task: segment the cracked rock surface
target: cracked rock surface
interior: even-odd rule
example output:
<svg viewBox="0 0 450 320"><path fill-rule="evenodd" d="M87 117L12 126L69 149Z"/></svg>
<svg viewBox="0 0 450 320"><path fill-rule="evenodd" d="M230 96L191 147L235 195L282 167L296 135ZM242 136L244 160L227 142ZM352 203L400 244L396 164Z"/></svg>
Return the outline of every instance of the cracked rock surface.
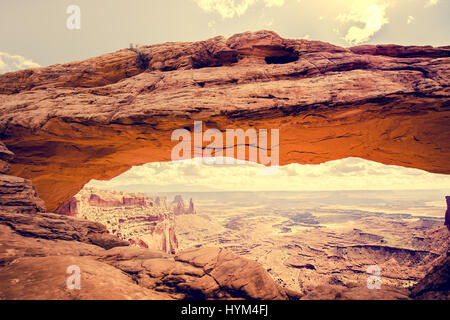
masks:
<svg viewBox="0 0 450 320"><path fill-rule="evenodd" d="M80 227L75 218L69 218L49 221L53 215L47 214L34 220L30 219L23 221L19 215L0 213L0 299L279 299L298 298L299 296L278 286L258 263L216 248L196 248L184 251L175 256L145 248L126 246L118 240L106 237L99 229L86 224ZM79 266L81 273L81 290L69 290L66 285L66 281L69 276L66 271L69 266ZM35 231L36 225L56 223L51 233ZM87 230L84 237L65 227L73 224L75 229Z"/></svg>

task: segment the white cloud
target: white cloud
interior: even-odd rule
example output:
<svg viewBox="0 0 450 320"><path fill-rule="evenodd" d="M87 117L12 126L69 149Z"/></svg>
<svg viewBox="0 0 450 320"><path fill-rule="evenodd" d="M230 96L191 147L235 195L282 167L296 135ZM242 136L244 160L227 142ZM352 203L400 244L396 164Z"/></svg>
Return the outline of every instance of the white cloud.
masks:
<svg viewBox="0 0 450 320"><path fill-rule="evenodd" d="M213 29L211 30L215 31L216 21L214 20L212 20L208 22L208 28Z"/></svg>
<svg viewBox="0 0 450 320"><path fill-rule="evenodd" d="M434 6L440 1L438 0L427 0L425 4L425 6L426 8Z"/></svg>
<svg viewBox="0 0 450 320"><path fill-rule="evenodd" d="M284 5L285 1L286 0L264 0L264 1L266 5L266 7L280 7Z"/></svg>
<svg viewBox="0 0 450 320"><path fill-rule="evenodd" d="M259 191L297 191L330 190L384 190L407 189L450 189L450 176L430 173L421 170L383 164L358 158L348 158L315 165L306 165L292 164L279 167L274 175L261 175L262 165L247 162L241 165L210 165L202 164L194 160L188 160L177 162L150 163L139 167L134 167L125 173L109 181L91 181L88 186L110 189L125 186L148 186L144 189L179 191L180 186L193 191L209 191L213 190L230 191L248 190Z"/></svg>
<svg viewBox="0 0 450 320"><path fill-rule="evenodd" d="M407 24L410 24L416 19L412 16L408 16L407 20Z"/></svg>
<svg viewBox="0 0 450 320"><path fill-rule="evenodd" d="M266 7L279 7L284 6L285 0L194 0L200 8L207 12L213 12L217 13L223 17L221 18L233 18L236 16L241 16L247 11L249 7L254 5L259 2L263 2Z"/></svg>
<svg viewBox="0 0 450 320"><path fill-rule="evenodd" d="M270 27L273 25L274 21L274 19L270 19L272 20L267 21L263 24L265 24L265 26Z"/></svg>
<svg viewBox="0 0 450 320"><path fill-rule="evenodd" d="M260 17L261 24L262 24L266 27L271 27L274 23L275 19L271 17L267 17L265 13L262 13Z"/></svg>
<svg viewBox="0 0 450 320"><path fill-rule="evenodd" d="M27 59L19 55L12 55L4 52L0 52L0 74L24 69L41 67L40 66L40 65L34 62L30 59Z"/></svg>
<svg viewBox="0 0 450 320"><path fill-rule="evenodd" d="M388 3L383 0L360 0L356 1L353 1L350 6L350 10L346 13L338 15L337 20L343 23L354 23L363 24L363 27L353 25L349 28L344 38L350 44L354 45L362 43L368 40L383 27L382 26L389 22L386 13L386 8L388 7Z"/></svg>

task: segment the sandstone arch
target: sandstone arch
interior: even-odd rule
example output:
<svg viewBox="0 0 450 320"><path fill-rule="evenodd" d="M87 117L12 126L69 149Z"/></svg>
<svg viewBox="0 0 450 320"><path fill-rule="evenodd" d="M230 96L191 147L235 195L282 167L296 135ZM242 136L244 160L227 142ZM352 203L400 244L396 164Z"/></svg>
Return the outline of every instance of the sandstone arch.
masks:
<svg viewBox="0 0 450 320"><path fill-rule="evenodd" d="M228 39L220 37L197 43L170 43L139 48L149 59L148 69L144 70L136 63L136 52L126 49L84 61L0 75L0 139L17 155L13 161L11 174L31 179L51 212L76 193L91 179L109 179L124 172L132 166L154 161L170 161L171 150L175 143L170 141L171 131L180 128L192 128L194 120L203 120L208 128L280 128L280 163L316 163L353 156L384 163L418 168L437 173L450 174L449 47L366 46L347 49L316 41L283 39L271 31L235 35Z"/></svg>

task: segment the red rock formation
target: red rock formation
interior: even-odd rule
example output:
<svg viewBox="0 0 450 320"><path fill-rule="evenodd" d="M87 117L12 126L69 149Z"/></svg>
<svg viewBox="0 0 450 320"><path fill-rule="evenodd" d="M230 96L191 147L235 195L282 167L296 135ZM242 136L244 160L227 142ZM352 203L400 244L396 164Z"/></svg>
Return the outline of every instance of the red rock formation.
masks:
<svg viewBox="0 0 450 320"><path fill-rule="evenodd" d="M411 293L411 297L415 299L428 300L450 300L450 251L444 256L442 256L440 263L436 264L429 273L412 288Z"/></svg>
<svg viewBox="0 0 450 320"><path fill-rule="evenodd" d="M89 198L89 204L90 206L103 207L119 207L123 205L122 201L118 200L106 200L102 199L99 195L92 193L91 194Z"/></svg>
<svg viewBox="0 0 450 320"><path fill-rule="evenodd" d="M178 202L174 208L173 209L174 214L176 215L180 215L184 214L185 207L184 206L181 202Z"/></svg>
<svg viewBox="0 0 450 320"><path fill-rule="evenodd" d="M445 224L449 229L450 231L450 196L446 196L447 209L445 215Z"/></svg>
<svg viewBox="0 0 450 320"><path fill-rule="evenodd" d="M195 249L181 253L178 257L169 256L164 253L149 250L147 243L140 239L130 241L141 248L129 247L130 243L110 234L105 226L97 222L65 216L60 214L44 213L43 201L38 198L31 182L21 178L0 174L0 300L9 299L188 299L196 298L227 299L246 297L253 299L286 299L290 297L285 290L279 287L261 266L254 262L215 248L206 249ZM66 270L69 265L76 265L92 276L83 279L83 291L73 293L65 287L67 275ZM83 196L78 199L74 198L59 209L68 216L82 213L84 205L89 204L90 197ZM158 232L168 235L163 247L168 251L175 253L176 240L174 228L165 229L161 225L157 225ZM10 160L14 156L0 141L0 160ZM141 205L142 201L138 196L136 201L125 201L128 208ZM140 280L130 277L129 266L134 269ZM154 266L158 266L162 273L156 274ZM96 203L104 204L103 199L99 196ZM125 196L128 200L134 197ZM105 222L110 223L112 219Z"/></svg>
<svg viewBox="0 0 450 320"><path fill-rule="evenodd" d="M30 213L43 212L45 211L45 207L44 203L38 196L35 189L30 181L22 178L6 175L0 175L0 192L1 196L0 201L0 210L17 212Z"/></svg>
<svg viewBox="0 0 450 320"><path fill-rule="evenodd" d="M58 208L55 212L56 213L69 216L77 216L78 212L78 206L79 200L78 200L75 198L71 198L70 200Z"/></svg>
<svg viewBox="0 0 450 320"><path fill-rule="evenodd" d="M137 240L131 239L129 239L129 241L131 245L135 245L142 248L148 248L148 246L145 242L140 239L135 239Z"/></svg>
<svg viewBox="0 0 450 320"><path fill-rule="evenodd" d="M12 152L6 147L4 143L0 141L0 159L5 162L11 161L14 157L15 156L13 152Z"/></svg>
<svg viewBox="0 0 450 320"><path fill-rule="evenodd" d="M175 233L175 225L173 212L166 208L153 205L156 201L151 197L135 194L122 192L99 190L91 188L84 189L56 211L57 213L74 216L102 223L106 226L109 232L124 240L128 240L132 244L138 246L155 249L174 254L178 248L178 244Z"/></svg>
<svg viewBox="0 0 450 320"><path fill-rule="evenodd" d="M9 172L9 165L8 161L10 161L14 158L14 154L0 141L0 166L3 168L0 173L0 210L8 212L33 213L45 212L45 206L43 201L38 196L35 189L30 181L19 177L3 174Z"/></svg>
<svg viewBox="0 0 450 320"><path fill-rule="evenodd" d="M159 251L150 250L142 239L138 239L134 242L142 248L129 246L129 242L121 240L107 232L106 227L98 223L57 214L38 212L21 212L0 210L0 300L66 299L230 299L244 298L253 299L287 299L293 295L277 285L258 263L237 256L229 252L215 248L198 248L181 252L175 257ZM67 278L66 268L72 265L80 266L82 272L91 275L82 279L82 290L67 290L65 285ZM0 193L0 200L5 196Z"/></svg>
<svg viewBox="0 0 450 320"><path fill-rule="evenodd" d="M174 198L174 199L171 204L173 208L173 211L175 215L180 215L184 214L185 210L185 206L184 201L181 195L176 195Z"/></svg>
<svg viewBox="0 0 450 320"><path fill-rule="evenodd" d="M450 46L445 46L437 48L430 46L406 46L394 45L365 45L353 47L349 49L353 52L358 54L362 54L384 56L394 57L401 58L417 58L424 57L441 58L445 58L449 56Z"/></svg>
<svg viewBox="0 0 450 320"><path fill-rule="evenodd" d="M196 213L194 208L194 204L192 198L190 198L189 205L189 207L186 213L187 214L194 214Z"/></svg>
<svg viewBox="0 0 450 320"><path fill-rule="evenodd" d="M176 195L174 199L171 204L173 208L173 211L175 215L194 214L196 213L194 208L194 204L192 198L190 198L189 204L189 208L186 208L184 201L181 195Z"/></svg>
<svg viewBox="0 0 450 320"><path fill-rule="evenodd" d="M149 201L147 204L145 197L125 197L125 195L122 199L122 205L127 206L131 205L132 206L147 206L145 205L153 206L153 202Z"/></svg>
<svg viewBox="0 0 450 320"><path fill-rule="evenodd" d="M55 214L41 212L41 201L34 192L24 192L33 190L26 181L21 187L14 186L7 192L0 192L0 203L7 205L0 208L0 299L143 299L299 299L303 295L279 287L259 264L217 248L197 248L184 251L172 256L147 249L148 245L142 239L130 240L142 249L129 247L129 243L109 234L106 227L99 223ZM448 299L449 273L448 251L429 274L416 285L411 292L411 297L418 299ZM334 288L328 286L324 293L317 289L314 296L307 295L303 298L336 299L377 298L360 288L341 289L333 293ZM92 276L83 280L85 290L74 295L62 285L68 276L64 272L69 265L77 265ZM365 246L364 249L394 252L396 261L406 254L416 257L426 253L416 251L377 246ZM162 248L172 252L171 243L177 243L173 228L165 229L157 225L158 234L168 234ZM383 291L378 298L406 299L405 290ZM362 246L336 248L348 256L355 255L360 259ZM20 205L7 206L9 199L20 199ZM315 269L313 265L299 265L300 268ZM6 176L9 181L20 181L17 177ZM84 204L81 200L77 205L77 211ZM83 196L87 204L90 197ZM105 207L94 207L104 211ZM120 224L118 228L122 233L123 229ZM71 213L70 204L66 209Z"/></svg>
<svg viewBox="0 0 450 320"><path fill-rule="evenodd" d="M166 208L167 210L167 199L168 198L164 197L157 196L155 199L155 206L163 208Z"/></svg>
<svg viewBox="0 0 450 320"><path fill-rule="evenodd" d="M60 300L64 299L83 300L138 299L243 299L288 299L299 295L280 287L258 263L217 248L197 248L181 252L174 256L145 248L133 247L108 234L100 224L59 215L38 213L33 215L12 213L0 212L0 300ZM66 270L71 265L79 266L83 273L90 275L82 278L82 290L68 290L66 286L67 275Z"/></svg>
<svg viewBox="0 0 450 320"><path fill-rule="evenodd" d="M32 180L50 210L54 210L73 196L91 179L109 179L124 172L133 166L155 161L169 161L174 143L171 139L172 130L180 128L192 128L194 120L202 120L207 127L222 130L230 128L280 129L280 164L298 163L311 164L353 156L384 163L418 168L438 173L450 173L449 48L385 46L366 46L347 49L316 41L283 39L272 31L237 34L229 38L219 37L195 43L170 43L140 47L140 51L150 59L146 69L136 62L136 52L126 49L83 61L9 73L0 76L0 133L5 143L17 156L11 166L12 173Z"/></svg>
<svg viewBox="0 0 450 320"><path fill-rule="evenodd" d="M6 174L9 172L10 168L10 166L8 162L12 160L14 158L14 154L9 150L6 147L3 143L4 142L0 142L0 174Z"/></svg>
<svg viewBox="0 0 450 320"><path fill-rule="evenodd" d="M96 194L91 194L89 201L90 206L106 207L110 207L131 206L148 206L153 207L153 200L149 200L148 198L139 196L134 196L130 197L124 196L121 199L107 200L101 198Z"/></svg>

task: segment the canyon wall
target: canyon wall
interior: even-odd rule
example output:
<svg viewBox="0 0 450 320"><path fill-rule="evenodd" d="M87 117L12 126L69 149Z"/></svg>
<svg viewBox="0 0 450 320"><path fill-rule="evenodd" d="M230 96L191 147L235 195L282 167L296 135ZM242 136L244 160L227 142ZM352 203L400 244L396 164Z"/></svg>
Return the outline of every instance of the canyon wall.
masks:
<svg viewBox="0 0 450 320"><path fill-rule="evenodd" d="M14 158L14 153L7 149L5 145L0 140L0 211L9 212L17 212L31 214L39 212L44 212L46 208L44 202L39 198L35 189L30 181L19 177L8 175L10 168L9 162Z"/></svg>
<svg viewBox="0 0 450 320"><path fill-rule="evenodd" d="M174 211L166 206L166 201L164 197L151 197L138 194L115 191L100 190L92 188L84 188L76 195L56 210L56 213L67 215L98 222L104 225L111 234L129 242L133 245L162 251L174 254L178 246L175 230L174 215Z"/></svg>
<svg viewBox="0 0 450 320"><path fill-rule="evenodd" d="M447 209L445 215L445 224L449 229L450 231L450 196L446 196Z"/></svg>
<svg viewBox="0 0 450 320"><path fill-rule="evenodd" d="M176 236L174 215L196 214L192 197L187 208L181 195L176 195L171 203L167 206L167 198L163 196L154 196L116 191L101 190L93 188L83 188L79 193L57 209L56 213L99 222L106 226L110 233L137 246L159 250L174 254L179 245Z"/></svg>
<svg viewBox="0 0 450 320"><path fill-rule="evenodd" d="M139 64L136 52L125 49L83 61L26 70L0 75L0 139L17 155L11 164L11 173L31 180L51 212L68 201L91 179L110 179L128 170L132 166L158 161L171 161L171 149L178 143L170 140L173 130L183 128L193 131L194 120L203 121L205 127L223 131L228 128L280 129L279 155L281 165L292 163L313 164L348 157L358 157L383 163L418 168L437 173L450 174L450 111L449 107L450 47L409 47L390 45L343 48L319 41L284 39L270 31L234 35L230 38L218 37L199 42L169 43L138 47L138 51L149 58L146 65Z"/></svg>
<svg viewBox="0 0 450 320"><path fill-rule="evenodd" d="M195 214L196 214L196 212L194 208L194 204L192 198L190 198L189 205L187 208L186 206L183 199L181 195L176 195L174 199L171 204L171 206L175 215Z"/></svg>

